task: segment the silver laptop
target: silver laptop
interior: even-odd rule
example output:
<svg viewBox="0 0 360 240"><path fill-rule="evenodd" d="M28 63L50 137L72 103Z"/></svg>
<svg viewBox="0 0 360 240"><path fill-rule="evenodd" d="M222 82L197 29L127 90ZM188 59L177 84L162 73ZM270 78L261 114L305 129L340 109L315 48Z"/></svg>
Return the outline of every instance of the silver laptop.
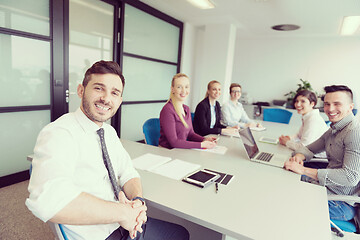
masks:
<svg viewBox="0 0 360 240"><path fill-rule="evenodd" d="M250 160L253 161L274 166L283 168L282 167L284 166L284 162L289 159L290 156L271 153L265 152L260 152L257 145L252 133L250 129L249 128L245 128L240 130L239 129L239 133L241 138L247 154Z"/></svg>

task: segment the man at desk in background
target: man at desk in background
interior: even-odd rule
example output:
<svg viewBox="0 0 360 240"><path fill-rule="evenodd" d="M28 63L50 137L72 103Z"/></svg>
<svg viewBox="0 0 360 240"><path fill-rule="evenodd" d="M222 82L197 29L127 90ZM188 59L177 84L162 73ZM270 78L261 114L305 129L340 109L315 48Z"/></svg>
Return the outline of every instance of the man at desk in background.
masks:
<svg viewBox="0 0 360 240"><path fill-rule="evenodd" d="M86 71L83 83L79 85L77 91L81 101L81 106L76 112L66 114L44 128L40 133L34 150L33 167L29 188L30 195L26 202L27 207L41 220L64 224L65 233L70 239L119 240L130 239L153 240L166 239L188 240L189 236L187 230L178 225L154 219L147 218L145 202L142 196L142 189L139 175L133 167L130 157L121 144L115 130L105 122L115 114L122 101L122 96L125 80L117 63L109 61L98 61Z"/></svg>
<svg viewBox="0 0 360 240"><path fill-rule="evenodd" d="M316 141L295 151L293 156L283 165L286 169L302 175L302 180L310 182L316 180L318 184L326 187L329 195L330 194L358 196L360 188L360 122L352 115L353 103L353 96L352 92L347 86L339 85L332 85L324 88L326 93L324 99L324 111L331 122L331 128L327 131ZM347 221L353 218L355 214L354 202L328 201L330 217L330 219L343 220ZM326 169L318 169L308 168L303 166L303 161L311 159L313 155L325 150L329 163Z"/></svg>

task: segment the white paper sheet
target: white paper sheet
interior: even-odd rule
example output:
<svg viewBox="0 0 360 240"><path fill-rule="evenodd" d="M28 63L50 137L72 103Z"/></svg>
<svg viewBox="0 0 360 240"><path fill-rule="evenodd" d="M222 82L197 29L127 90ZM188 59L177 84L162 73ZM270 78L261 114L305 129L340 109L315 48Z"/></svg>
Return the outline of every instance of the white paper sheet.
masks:
<svg viewBox="0 0 360 240"><path fill-rule="evenodd" d="M240 136L238 132L237 131L233 133L222 133L221 135L232 137L235 137L240 138Z"/></svg>
<svg viewBox="0 0 360 240"><path fill-rule="evenodd" d="M164 157L162 156L149 153L147 153L137 158L133 159L133 163L134 167L138 169L150 171L167 162L171 161L171 158L169 157Z"/></svg>
<svg viewBox="0 0 360 240"><path fill-rule="evenodd" d="M264 127L252 127L249 129L256 131L263 131L267 129Z"/></svg>
<svg viewBox="0 0 360 240"><path fill-rule="evenodd" d="M151 170L151 173L152 172L171 178L176 180L180 180L187 175L195 171L201 167L199 164L195 164L184 161L182 160L176 159L162 165L157 167L157 168Z"/></svg>
<svg viewBox="0 0 360 240"><path fill-rule="evenodd" d="M223 146L221 146L217 145L217 146L211 149L195 149L193 150L198 150L208 152L219 154L224 155L226 152L227 151L227 147Z"/></svg>

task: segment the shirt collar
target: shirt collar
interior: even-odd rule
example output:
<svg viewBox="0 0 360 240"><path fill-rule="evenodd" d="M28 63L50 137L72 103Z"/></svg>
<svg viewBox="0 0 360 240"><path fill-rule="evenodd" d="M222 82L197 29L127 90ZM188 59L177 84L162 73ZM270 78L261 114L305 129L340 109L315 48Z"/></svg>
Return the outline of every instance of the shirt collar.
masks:
<svg viewBox="0 0 360 240"><path fill-rule="evenodd" d="M80 125L84 130L85 131L92 132L96 132L96 131L101 128L95 123L88 118L83 112L80 107L75 111L76 120L77 119Z"/></svg>
<svg viewBox="0 0 360 240"><path fill-rule="evenodd" d="M304 121L311 117L312 116L319 113L319 109L313 109L307 113L306 114L302 116L302 118Z"/></svg>
<svg viewBox="0 0 360 240"><path fill-rule="evenodd" d="M352 113L349 113L349 114L339 121L335 123L331 123L330 128L331 126L332 132L332 134L334 134L338 131L341 131L343 129L354 120L355 117L354 116Z"/></svg>
<svg viewBox="0 0 360 240"><path fill-rule="evenodd" d="M234 102L230 99L230 103L234 106L238 106L240 103L238 101Z"/></svg>

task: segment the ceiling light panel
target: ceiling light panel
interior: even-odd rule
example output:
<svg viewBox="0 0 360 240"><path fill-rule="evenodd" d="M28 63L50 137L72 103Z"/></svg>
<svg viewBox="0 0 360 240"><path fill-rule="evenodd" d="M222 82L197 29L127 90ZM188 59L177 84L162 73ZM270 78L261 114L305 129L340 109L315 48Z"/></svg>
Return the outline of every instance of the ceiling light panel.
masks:
<svg viewBox="0 0 360 240"><path fill-rule="evenodd" d="M347 16L343 18L343 21L342 26L340 32L341 35L352 35L359 29L360 23L360 16Z"/></svg>
<svg viewBox="0 0 360 240"><path fill-rule="evenodd" d="M211 9L215 7L215 5L209 0L187 0L188 2L197 7L201 9Z"/></svg>

